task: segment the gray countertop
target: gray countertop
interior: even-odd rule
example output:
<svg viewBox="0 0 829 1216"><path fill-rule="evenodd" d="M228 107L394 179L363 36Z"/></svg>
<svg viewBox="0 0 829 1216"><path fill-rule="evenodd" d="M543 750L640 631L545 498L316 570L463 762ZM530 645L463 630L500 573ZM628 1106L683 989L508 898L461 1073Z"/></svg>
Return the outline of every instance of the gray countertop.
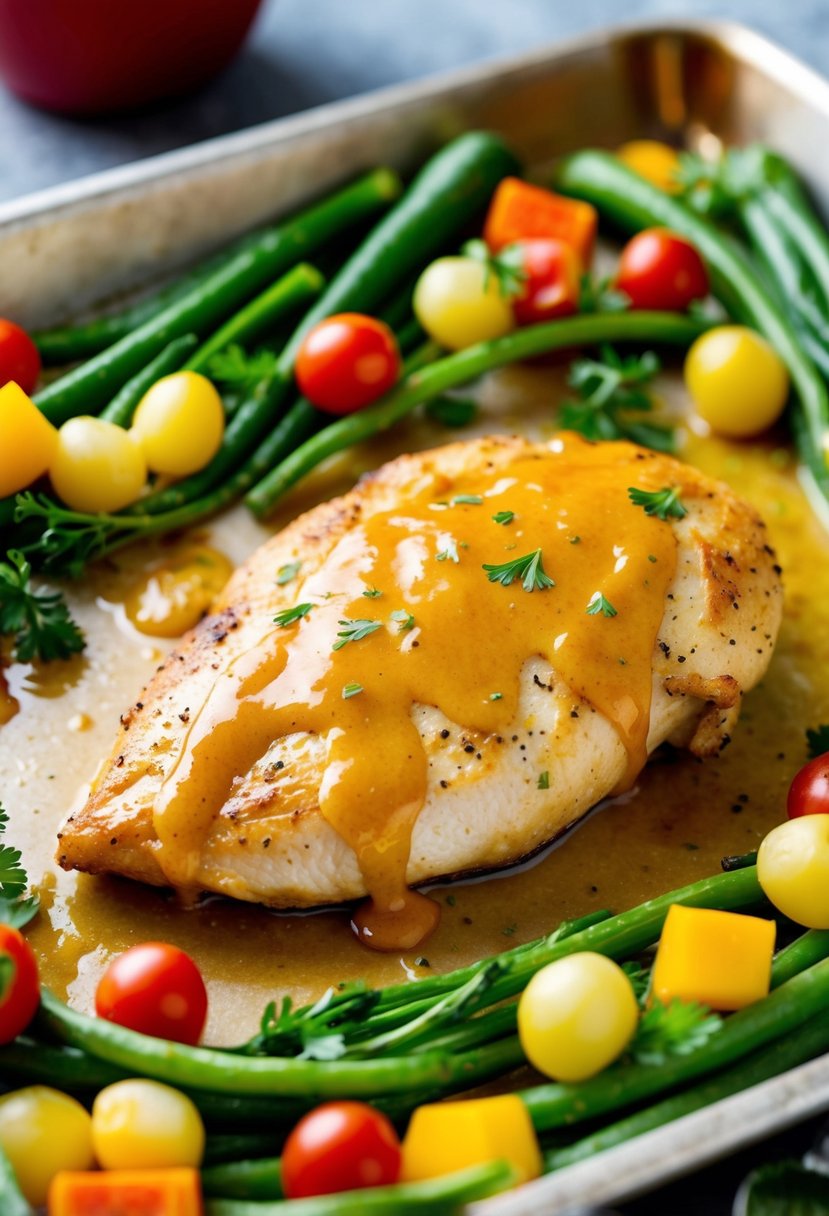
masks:
<svg viewBox="0 0 829 1216"><path fill-rule="evenodd" d="M266 0L246 49L224 74L196 96L142 114L84 122L33 111L0 88L0 199L11 198L102 169L208 138L346 96L498 54L521 51L538 44L624 20L640 18L725 17L744 22L779 41L818 69L829 64L829 10L824 0L668 0L580 0L579 4L556 0L290 0Z"/></svg>

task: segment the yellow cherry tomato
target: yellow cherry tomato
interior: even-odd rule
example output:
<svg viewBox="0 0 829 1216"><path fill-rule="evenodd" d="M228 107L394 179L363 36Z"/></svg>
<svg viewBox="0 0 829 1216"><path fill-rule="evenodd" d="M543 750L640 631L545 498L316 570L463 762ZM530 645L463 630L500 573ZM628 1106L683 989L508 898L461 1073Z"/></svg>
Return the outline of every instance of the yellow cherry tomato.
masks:
<svg viewBox="0 0 829 1216"><path fill-rule="evenodd" d="M0 499L24 489L47 471L57 443L57 431L23 390L15 382L11 381L0 387Z"/></svg>
<svg viewBox="0 0 829 1216"><path fill-rule="evenodd" d="M441 258L431 263L421 275L416 285L413 300L414 312L426 332L443 346L455 350L505 335L515 326L510 300L502 293L495 275L476 259L460 256Z"/></svg>
<svg viewBox="0 0 829 1216"><path fill-rule="evenodd" d="M767 341L755 331L741 326L727 325L714 328L698 338L691 347L686 358L684 372L686 385L699 415L718 434L732 438L749 438L765 431L779 418L785 406L789 390L789 377L785 364Z"/></svg>
<svg viewBox="0 0 829 1216"><path fill-rule="evenodd" d="M104 1169L196 1167L200 1164L204 1148L205 1132L199 1112L191 1100L176 1089L155 1081L140 1079L130 1079L110 1085L97 1095L92 1108L92 1138L96 1158Z"/></svg>
<svg viewBox="0 0 829 1216"><path fill-rule="evenodd" d="M829 814L809 814L785 822L774 828L762 841L757 855L757 876L763 891L774 906L795 923L814 929L829 929Z"/></svg>
<svg viewBox="0 0 829 1216"><path fill-rule="evenodd" d="M83 512L112 512L127 506L138 498L146 481L147 469L141 449L125 430L114 424L92 417L81 416L71 419L60 428L56 447L49 468L49 475L56 494L71 509Z"/></svg>
<svg viewBox="0 0 829 1216"><path fill-rule="evenodd" d="M11 1163L24 1196L35 1208L45 1204L51 1180L60 1170L82 1171L90 1169L94 1163L90 1116L80 1103L66 1094L45 1086L32 1086L3 1095L0 1099L0 1145Z"/></svg>
<svg viewBox="0 0 829 1216"><path fill-rule="evenodd" d="M589 951L564 957L546 966L533 977L521 997L518 1008L518 1027L521 1044L530 1062L549 1078L564 1082L581 1081L598 1073L622 1053L635 1032L640 1011L630 981L618 965L605 957Z"/></svg>
<svg viewBox="0 0 829 1216"><path fill-rule="evenodd" d="M202 469L218 451L224 433L225 415L221 397L210 380L195 371L181 371L161 378L151 387L138 404L133 421L132 433L143 449L148 466L152 471L177 477L189 475Z"/></svg>
<svg viewBox="0 0 829 1216"><path fill-rule="evenodd" d="M630 141L619 147L616 154L628 167L661 189L669 193L676 193L679 189L677 174L679 166L679 154L675 149L659 141L643 139Z"/></svg>

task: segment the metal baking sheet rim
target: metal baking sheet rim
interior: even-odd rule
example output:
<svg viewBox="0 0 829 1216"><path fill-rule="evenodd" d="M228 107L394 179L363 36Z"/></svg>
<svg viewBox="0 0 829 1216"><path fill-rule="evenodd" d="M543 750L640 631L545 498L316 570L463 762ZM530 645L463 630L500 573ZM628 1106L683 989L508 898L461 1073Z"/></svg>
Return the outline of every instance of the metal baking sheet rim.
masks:
<svg viewBox="0 0 829 1216"><path fill-rule="evenodd" d="M71 253L72 220L104 211L110 216L165 190L173 195L234 166L250 170L280 148L301 151L303 143L327 142L332 149L345 133L358 134L361 121L384 114L397 122L405 111L421 119L437 108L548 64L561 63L622 38L656 36L669 32L711 40L728 53L761 71L829 122L829 83L788 53L747 28L730 22L678 20L627 24L541 48L528 54L498 59L333 104L99 174L0 205L0 259L4 265L2 310L26 320L27 304L45 290L35 275L21 275L22 289L16 301L8 298L7 283L33 252L58 251L64 291L54 302L59 314L70 295L76 306L91 301L102 280L109 291L126 285L105 267L83 265L86 244ZM825 1056L496 1199L472 1205L469 1216L555 1216L585 1203L602 1203L630 1198L829 1107L829 1057ZM244 216L241 227L250 227L275 209L273 195L268 195L257 216L255 208ZM150 241L146 249L146 265L158 272L158 262L172 251ZM337 179L340 164L333 155L327 169L332 181ZM205 233L205 244L220 218L209 206L211 222ZM290 182L279 203L287 209L293 201Z"/></svg>

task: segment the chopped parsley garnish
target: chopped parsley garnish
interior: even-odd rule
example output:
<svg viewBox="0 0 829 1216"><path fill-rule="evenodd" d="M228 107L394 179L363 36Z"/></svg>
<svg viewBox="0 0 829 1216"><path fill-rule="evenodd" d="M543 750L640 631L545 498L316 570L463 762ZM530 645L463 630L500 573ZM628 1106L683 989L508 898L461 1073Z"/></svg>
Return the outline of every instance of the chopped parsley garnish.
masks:
<svg viewBox="0 0 829 1216"><path fill-rule="evenodd" d="M58 659L66 659L85 648L85 637L73 619L61 593L43 588L35 590L31 585L31 566L21 552L9 549L5 561L0 562L0 635L13 638L13 658L19 662L29 662L36 659L46 662Z"/></svg>
<svg viewBox="0 0 829 1216"><path fill-rule="evenodd" d="M451 505L482 505L483 501L482 497L478 495L466 494L454 496L451 500Z"/></svg>
<svg viewBox="0 0 829 1216"><path fill-rule="evenodd" d="M606 617L614 617L618 614L617 610L607 598L601 592L596 592L591 598L586 609L587 615L596 615L600 614Z"/></svg>
<svg viewBox="0 0 829 1216"><path fill-rule="evenodd" d="M278 585L285 585L294 580L298 574L302 566L302 562L298 560L287 564L280 567L277 573L276 581Z"/></svg>
<svg viewBox="0 0 829 1216"><path fill-rule="evenodd" d="M487 574L488 580L508 587L517 579L521 579L523 588L526 592L548 589L555 585L554 580L547 575L542 566L542 550L539 548L532 552L502 564L484 564L482 568Z"/></svg>
<svg viewBox="0 0 829 1216"><path fill-rule="evenodd" d="M628 487L628 494L631 502L635 505L643 507L647 515L656 517L666 522L669 518L683 519L687 514L687 510L679 498L679 491L677 487L665 487L656 491L648 491L633 487Z"/></svg>
<svg viewBox="0 0 829 1216"><path fill-rule="evenodd" d="M644 1010L630 1048L632 1056L638 1063L657 1066L663 1065L670 1057L690 1054L704 1044L723 1027L723 1020L706 1006L697 1003L674 999L669 1005L657 1001L651 1004Z"/></svg>
<svg viewBox="0 0 829 1216"><path fill-rule="evenodd" d="M456 542L450 538L447 542L446 547L436 555L436 560L442 562L449 560L456 564L460 562Z"/></svg>
<svg viewBox="0 0 829 1216"><path fill-rule="evenodd" d="M398 632L403 633L412 629L415 624L415 617L403 608L390 613L390 619L398 625Z"/></svg>
<svg viewBox="0 0 829 1216"><path fill-rule="evenodd" d="M527 276L525 265L525 253L519 244L514 243L494 254L484 240L477 239L466 241L462 248L462 252L465 256L481 263L484 268L484 290L488 287L490 278L494 277L501 295L508 300L520 295Z"/></svg>
<svg viewBox="0 0 829 1216"><path fill-rule="evenodd" d="M621 358L610 346L602 346L599 359L578 359L572 365L568 382L577 391L578 399L564 402L559 417L559 424L562 429L575 431L590 440L613 440L626 439L662 452L673 452L674 436L671 430L638 416L650 413L654 405L645 389L660 368L659 360L653 351Z"/></svg>
<svg viewBox="0 0 829 1216"><path fill-rule="evenodd" d="M362 685L356 682L350 682L345 684L342 690L342 699L349 699L363 692L364 690Z"/></svg>
<svg viewBox="0 0 829 1216"><path fill-rule="evenodd" d="M497 513L491 517L495 523L501 525L509 525L515 517L514 511L504 510Z"/></svg>
<svg viewBox="0 0 829 1216"><path fill-rule="evenodd" d="M491 701L498 701L502 699L503 695L501 692L494 692L490 694L489 699Z"/></svg>
<svg viewBox="0 0 829 1216"><path fill-rule="evenodd" d="M581 538L579 535L575 535L569 538L569 542L572 546L581 543Z"/></svg>
<svg viewBox="0 0 829 1216"><path fill-rule="evenodd" d="M365 598L374 599L379 598L383 595L382 591L374 587L363 590L362 594Z"/></svg>
<svg viewBox="0 0 829 1216"><path fill-rule="evenodd" d="M337 651L350 642L359 641L377 631L381 626L381 621L363 618L355 619L342 619L337 622L342 627L336 635L339 640L334 643L333 650Z"/></svg>
<svg viewBox="0 0 829 1216"><path fill-rule="evenodd" d="M286 609L278 613L273 619L274 623L280 627L286 627L300 620L304 617L311 611L313 604L309 602L305 602L296 605L292 608Z"/></svg>
<svg viewBox="0 0 829 1216"><path fill-rule="evenodd" d="M537 788L540 790L545 790L549 789L549 772L545 770L539 774L537 782Z"/></svg>
<svg viewBox="0 0 829 1216"><path fill-rule="evenodd" d="M470 424L478 414L478 404L470 399L452 397L447 395L441 395L428 402L426 406L426 412L430 418L444 426L452 428L459 428Z"/></svg>
<svg viewBox="0 0 829 1216"><path fill-rule="evenodd" d="M820 724L815 729L807 728L806 735L809 759L814 759L828 752L829 752L829 725L825 724Z"/></svg>

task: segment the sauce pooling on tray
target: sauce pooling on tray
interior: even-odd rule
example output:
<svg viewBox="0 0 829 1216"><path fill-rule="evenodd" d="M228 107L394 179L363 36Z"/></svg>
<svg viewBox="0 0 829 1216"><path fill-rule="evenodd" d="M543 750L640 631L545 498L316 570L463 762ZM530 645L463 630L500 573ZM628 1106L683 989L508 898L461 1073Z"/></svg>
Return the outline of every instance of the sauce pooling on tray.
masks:
<svg viewBox="0 0 829 1216"><path fill-rule="evenodd" d="M153 815L165 874L179 888L194 884L204 836L231 792L232 783L265 755L273 740L303 731L324 735L328 749L318 802L325 818L354 850L371 899L357 913L355 926L365 942L381 949L412 947L435 925L436 907L405 886L412 828L427 794L428 763L411 711L414 704L435 705L452 721L491 736L507 730L517 717L522 666L534 655L547 659L568 687L611 721L625 746L628 762L623 785L630 785L646 760L654 645L677 560L673 528L628 501L631 467L628 445L594 447L567 437L536 458L525 458L490 476L436 487L433 480L403 509L371 515L338 542L319 569L298 588L295 609L264 625L260 641L221 670L203 706L195 713ZM639 484L649 486L645 463Z"/></svg>

